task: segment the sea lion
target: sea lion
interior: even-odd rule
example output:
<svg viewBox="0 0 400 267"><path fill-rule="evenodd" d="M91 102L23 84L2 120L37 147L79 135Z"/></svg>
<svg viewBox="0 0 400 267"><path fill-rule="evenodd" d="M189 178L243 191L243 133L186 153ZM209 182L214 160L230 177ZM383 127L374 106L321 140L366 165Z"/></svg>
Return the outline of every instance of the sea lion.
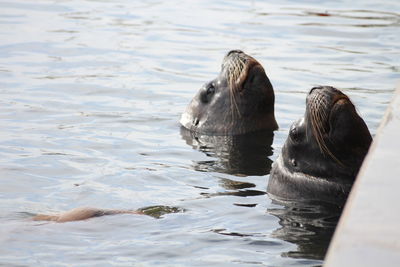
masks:
<svg viewBox="0 0 400 267"><path fill-rule="evenodd" d="M96 217L104 216L108 215L127 214L145 215L150 216L157 219L161 217L166 214L173 213L184 212L185 210L181 208L168 206L156 205L142 208L135 210L126 210L108 209L104 209L88 207L83 207L75 208L71 210L58 214L50 215L42 214L38 214L32 217L32 220L37 221L52 221L60 223L67 222L85 220Z"/></svg>
<svg viewBox="0 0 400 267"><path fill-rule="evenodd" d="M346 199L371 143L372 138L367 126L356 110L349 97L337 89L329 86L313 87L307 96L305 116L291 126L288 137L282 149L282 153L273 164L268 184L267 192L274 198L304 200L318 200L343 205Z"/></svg>
<svg viewBox="0 0 400 267"><path fill-rule="evenodd" d="M31 218L35 221L47 221L62 222L66 222L84 220L95 217L98 217L106 215L125 214L143 214L143 212L131 210L111 210L94 208L86 207L79 207L66 212L54 215L39 214Z"/></svg>
<svg viewBox="0 0 400 267"><path fill-rule="evenodd" d="M259 62L252 57L239 50L231 50L224 58L218 77L204 85L194 97L181 117L180 122L184 127L192 131L204 134L215 135L235 135L253 132L259 130L276 130L278 127L274 114L274 93L273 88L263 68Z"/></svg>

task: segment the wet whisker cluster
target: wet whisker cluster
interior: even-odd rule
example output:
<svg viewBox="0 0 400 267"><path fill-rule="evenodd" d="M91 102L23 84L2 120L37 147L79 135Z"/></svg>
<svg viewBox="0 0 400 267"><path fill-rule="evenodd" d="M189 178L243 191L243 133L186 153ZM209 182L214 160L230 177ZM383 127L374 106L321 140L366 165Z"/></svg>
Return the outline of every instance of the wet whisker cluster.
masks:
<svg viewBox="0 0 400 267"><path fill-rule="evenodd" d="M324 135L327 134L328 128L329 114L327 114L327 107L329 103L326 98L319 94L313 96L309 103L309 108L311 120L312 131L315 138L322 153L327 154L340 164L342 164L334 155L329 149L324 139Z"/></svg>
<svg viewBox="0 0 400 267"><path fill-rule="evenodd" d="M236 57L233 59L231 59L224 62L223 66L226 71L228 84L231 91L230 97L231 107L232 121L236 120L236 116L240 117L242 116L239 108L237 98L238 100L238 96L240 85L242 78L244 72L245 74L246 62L246 58Z"/></svg>

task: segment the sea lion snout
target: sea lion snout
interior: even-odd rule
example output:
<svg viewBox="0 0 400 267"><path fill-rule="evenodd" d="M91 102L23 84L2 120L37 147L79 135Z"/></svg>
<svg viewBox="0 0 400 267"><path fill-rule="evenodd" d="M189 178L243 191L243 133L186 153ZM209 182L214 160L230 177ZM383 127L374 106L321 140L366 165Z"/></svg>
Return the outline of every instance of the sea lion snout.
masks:
<svg viewBox="0 0 400 267"><path fill-rule="evenodd" d="M245 53L241 50L237 49L233 50L232 50L227 53L226 57L228 57L233 54L243 54Z"/></svg>

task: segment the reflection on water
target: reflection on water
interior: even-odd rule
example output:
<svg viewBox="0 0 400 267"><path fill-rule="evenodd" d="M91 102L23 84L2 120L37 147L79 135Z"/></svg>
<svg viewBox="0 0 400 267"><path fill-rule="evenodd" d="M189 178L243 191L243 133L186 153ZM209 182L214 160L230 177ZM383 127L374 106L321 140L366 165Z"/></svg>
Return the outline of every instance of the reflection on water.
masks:
<svg viewBox="0 0 400 267"><path fill-rule="evenodd" d="M151 206L138 209L137 211L141 212L146 215L159 219L160 218L164 215L173 213L184 212L184 209L178 207L174 207L164 206L158 205L160 206Z"/></svg>
<svg viewBox="0 0 400 267"><path fill-rule="evenodd" d="M194 169L198 171L210 171L226 173L236 175L264 175L269 174L273 160L269 158L273 153L271 145L272 145L274 133L271 131L260 131L243 135L227 136L213 136L195 133L190 131L181 126L181 135L188 145L204 153L211 158L210 160L196 161Z"/></svg>
<svg viewBox="0 0 400 267"><path fill-rule="evenodd" d="M224 178L220 178L220 184L226 191L214 193L201 193L201 195L206 197L225 196L232 195L230 196L246 197L257 196L267 194L265 193L267 192L248 188L253 188L257 186L253 183L237 181L229 179Z"/></svg>
<svg viewBox="0 0 400 267"><path fill-rule="evenodd" d="M299 258L323 260L334 232L336 226L341 213L341 208L326 203L308 202L289 202L281 203L277 203L284 206L268 209L269 213L279 218L279 223L282 227L275 230L272 235L277 238L293 243L297 245L296 250L285 252L284 251L283 256L297 258Z"/></svg>

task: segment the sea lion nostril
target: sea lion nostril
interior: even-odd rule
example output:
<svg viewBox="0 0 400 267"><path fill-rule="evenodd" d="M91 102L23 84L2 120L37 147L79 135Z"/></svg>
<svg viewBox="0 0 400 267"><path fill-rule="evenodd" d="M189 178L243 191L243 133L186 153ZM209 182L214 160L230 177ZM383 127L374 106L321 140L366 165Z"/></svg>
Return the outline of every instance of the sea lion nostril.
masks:
<svg viewBox="0 0 400 267"><path fill-rule="evenodd" d="M320 86L315 86L317 87L313 87L310 91L309 93L310 95L313 91L322 89L324 87Z"/></svg>
<svg viewBox="0 0 400 267"><path fill-rule="evenodd" d="M231 56L230 55L235 53L237 54L244 53L243 51L236 49L237 50L232 50L228 52L227 56Z"/></svg>

